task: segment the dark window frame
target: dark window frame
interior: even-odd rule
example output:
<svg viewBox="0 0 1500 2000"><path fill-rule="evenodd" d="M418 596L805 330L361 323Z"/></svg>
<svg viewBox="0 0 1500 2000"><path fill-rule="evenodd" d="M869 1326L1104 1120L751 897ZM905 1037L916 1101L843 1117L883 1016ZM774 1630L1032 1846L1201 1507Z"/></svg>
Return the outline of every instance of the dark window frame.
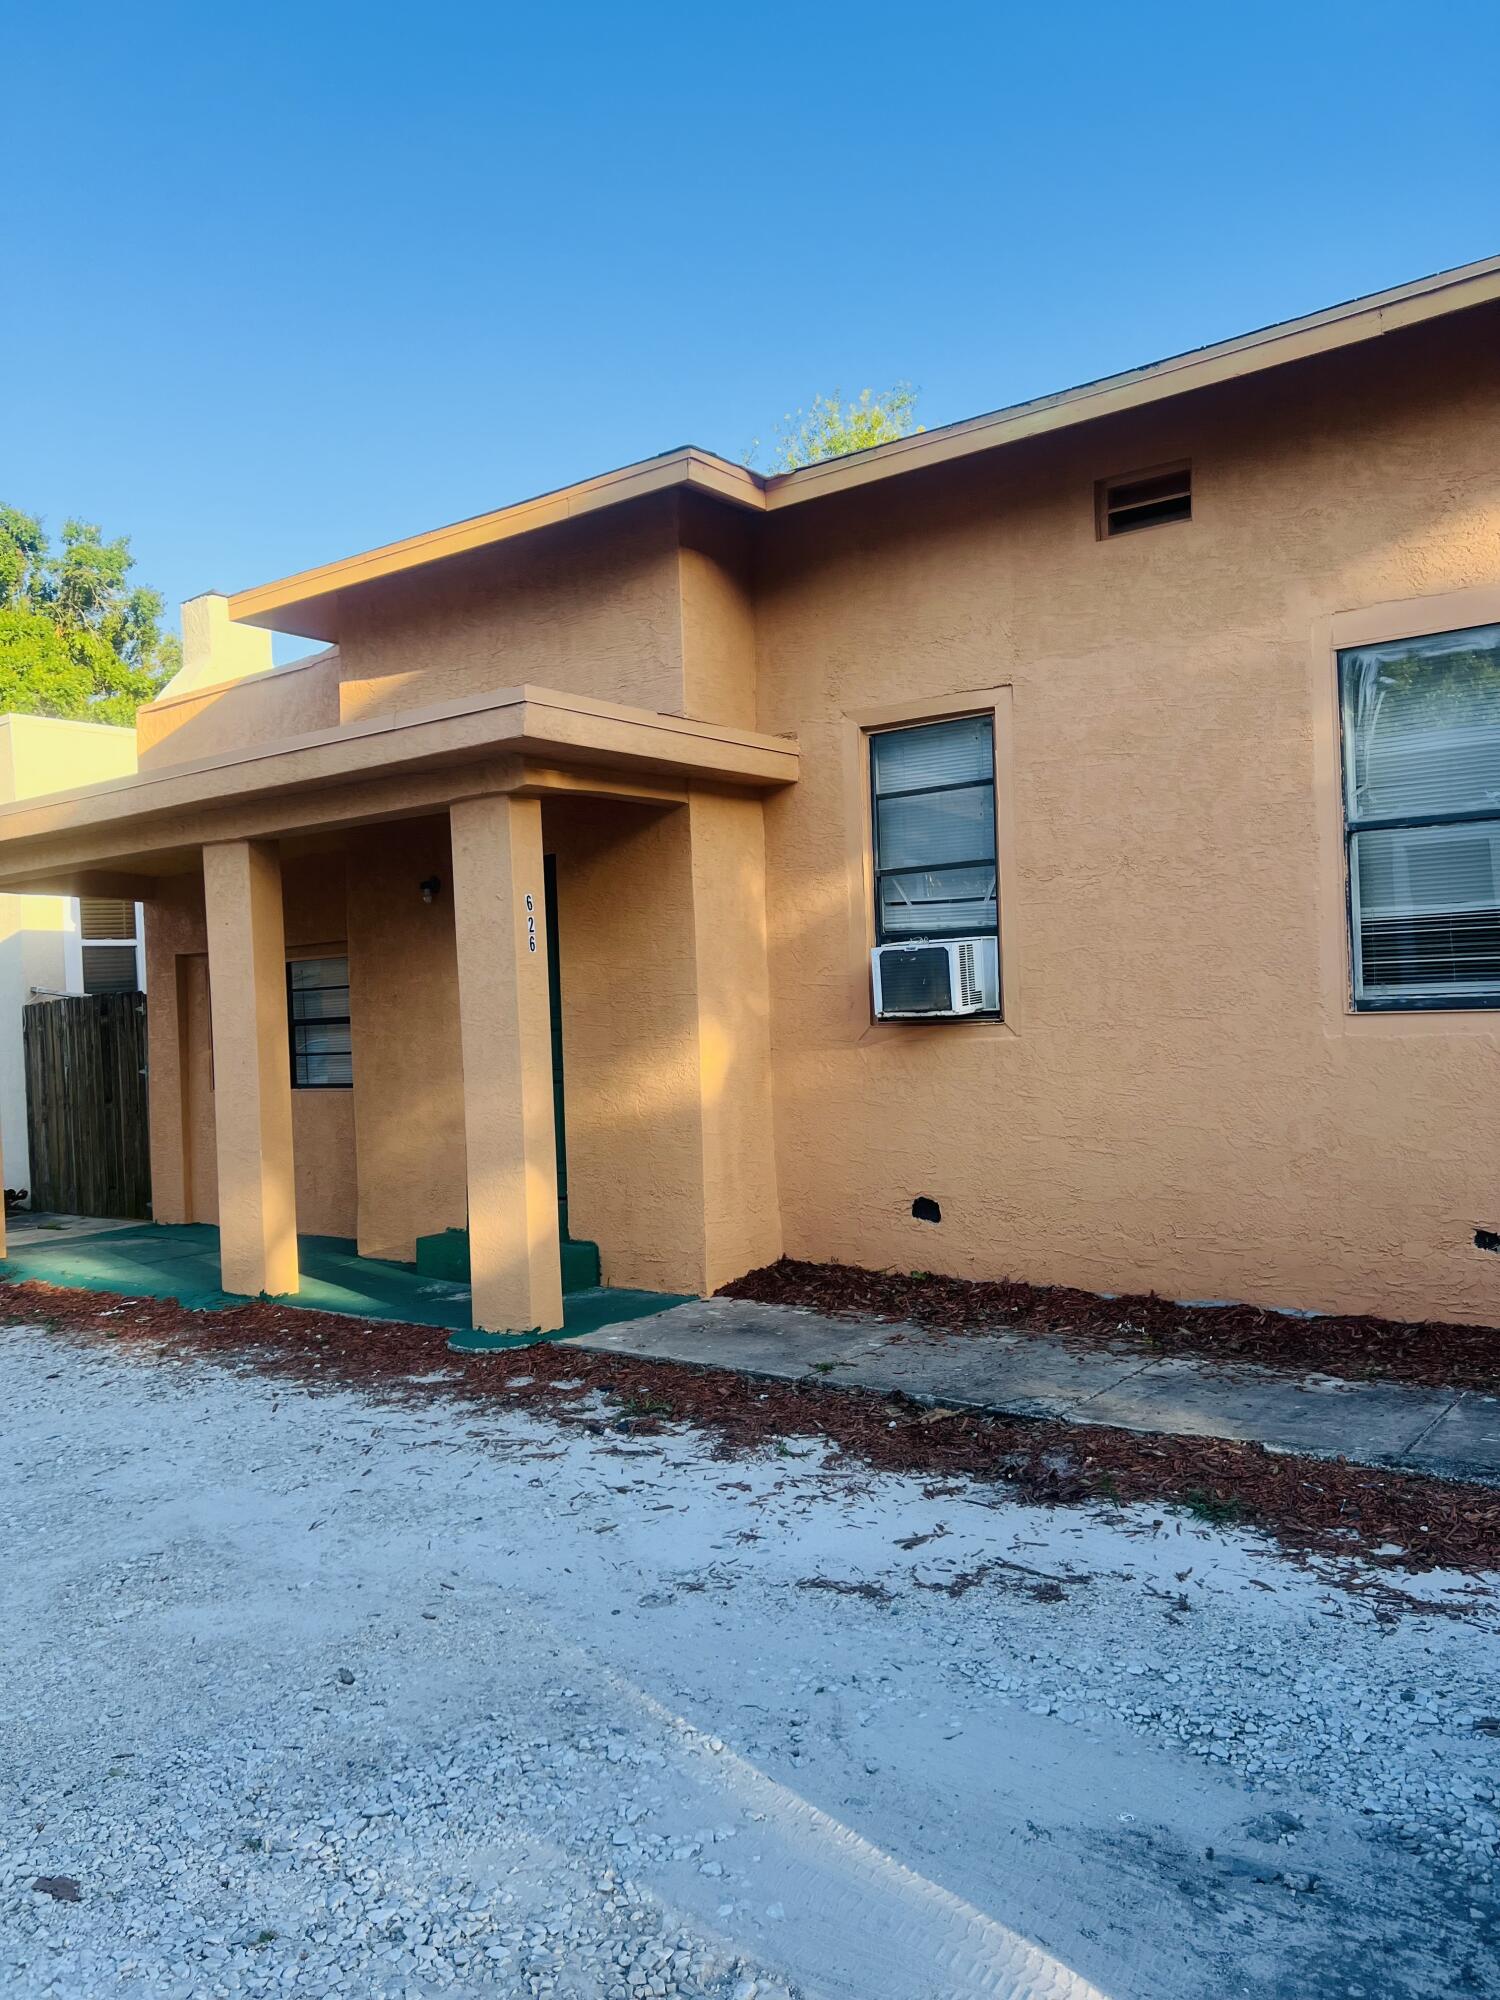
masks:
<svg viewBox="0 0 1500 2000"><path fill-rule="evenodd" d="M1157 526L1190 525L1194 518L1193 462L1186 459L1103 478L1095 484L1095 516L1096 538L1100 541L1119 539ZM1136 488L1163 488L1159 493L1134 494ZM1181 503L1177 511L1158 511Z"/></svg>
<svg viewBox="0 0 1500 2000"><path fill-rule="evenodd" d="M1335 686L1338 714L1340 808L1343 827L1345 930L1349 955L1348 998L1352 1011L1358 1014L1487 1012L1500 1009L1500 983L1491 994L1367 995L1363 990L1363 946L1357 905L1356 840L1363 833L1445 826L1500 824L1500 809L1471 808L1446 811L1360 815L1355 810L1346 677L1353 657L1375 645L1396 645L1457 636L1484 626L1464 626L1338 648L1335 654Z"/></svg>
<svg viewBox="0 0 1500 2000"><path fill-rule="evenodd" d="M958 710L954 713L885 725L865 730L869 815L869 843L875 946L941 944L964 938L994 936L998 955L1000 944L1000 910L999 773L996 717L991 709ZM988 855L943 862L936 867L880 866L880 803L987 788L991 794L991 851ZM888 936L883 923L881 885L887 877L918 876L962 868L990 868L995 876L995 915L993 924L977 924L967 929L919 938L908 933ZM950 723L970 720L982 722L990 733L990 776L947 784L925 785L881 793L878 789L875 740L880 737L909 734ZM973 1020L1003 1020L1003 990L999 1007L963 1018Z"/></svg>
<svg viewBox="0 0 1500 2000"><path fill-rule="evenodd" d="M352 1088L352 1018L348 1012L342 1015L318 1015L315 1019L299 1018L296 1011L297 992L350 992L347 975L348 957L347 952L309 952L305 958L288 959L286 965L287 1013L291 1086L294 1090L336 1090ZM311 1026L343 1026L349 1029L351 1076L347 1082L313 1080L299 1075L299 1059L305 1062L308 1052L299 1052L297 1045L297 1028ZM293 965L323 958L342 958L346 969L346 980L322 986L296 988L293 983Z"/></svg>

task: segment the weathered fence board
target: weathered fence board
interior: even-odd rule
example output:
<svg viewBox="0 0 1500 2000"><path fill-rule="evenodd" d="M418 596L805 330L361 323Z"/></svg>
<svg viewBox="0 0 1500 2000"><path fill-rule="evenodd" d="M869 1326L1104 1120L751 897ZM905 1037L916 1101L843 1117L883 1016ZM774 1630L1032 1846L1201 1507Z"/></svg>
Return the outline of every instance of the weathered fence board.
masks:
<svg viewBox="0 0 1500 2000"><path fill-rule="evenodd" d="M150 1215L150 1177L146 1080L146 997L138 992L58 998L30 1003L23 1009L31 1199L33 1209L85 1215L143 1217Z"/></svg>

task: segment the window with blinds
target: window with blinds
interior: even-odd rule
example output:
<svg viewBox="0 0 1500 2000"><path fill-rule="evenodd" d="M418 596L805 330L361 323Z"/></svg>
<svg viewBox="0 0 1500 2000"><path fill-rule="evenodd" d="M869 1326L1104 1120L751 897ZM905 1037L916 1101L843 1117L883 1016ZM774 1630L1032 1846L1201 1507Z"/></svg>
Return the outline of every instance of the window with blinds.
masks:
<svg viewBox="0 0 1500 2000"><path fill-rule="evenodd" d="M993 720L986 715L878 732L870 737L877 943L997 935L998 915Z"/></svg>
<svg viewBox="0 0 1500 2000"><path fill-rule="evenodd" d="M347 956L289 960L287 974L292 1080L294 1088L346 1088L352 1086L352 1047Z"/></svg>
<svg viewBox="0 0 1500 2000"><path fill-rule="evenodd" d="M1500 1004L1500 624L1340 652L1339 659L1354 1002L1361 1009L1477 1007Z"/></svg>
<svg viewBox="0 0 1500 2000"><path fill-rule="evenodd" d="M138 910L134 902L112 898L84 897L79 902L82 983L85 994L96 994L137 991L139 987Z"/></svg>

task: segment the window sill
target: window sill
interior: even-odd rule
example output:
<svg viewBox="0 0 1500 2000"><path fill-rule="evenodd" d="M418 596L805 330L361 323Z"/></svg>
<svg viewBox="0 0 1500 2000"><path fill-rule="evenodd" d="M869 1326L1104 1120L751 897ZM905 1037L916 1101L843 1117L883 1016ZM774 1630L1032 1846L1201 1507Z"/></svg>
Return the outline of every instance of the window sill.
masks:
<svg viewBox="0 0 1500 2000"><path fill-rule="evenodd" d="M1454 1010L1402 1007L1358 1010L1346 1005L1329 1032L1366 1038L1447 1037L1481 1036L1500 1040L1500 1007Z"/></svg>
<svg viewBox="0 0 1500 2000"><path fill-rule="evenodd" d="M962 1029L973 1039L986 1042L1019 1039L1017 1029L996 1015L972 1015L953 1018L868 1021L856 1038L856 1046L872 1046L894 1039L908 1044L913 1036L941 1037Z"/></svg>

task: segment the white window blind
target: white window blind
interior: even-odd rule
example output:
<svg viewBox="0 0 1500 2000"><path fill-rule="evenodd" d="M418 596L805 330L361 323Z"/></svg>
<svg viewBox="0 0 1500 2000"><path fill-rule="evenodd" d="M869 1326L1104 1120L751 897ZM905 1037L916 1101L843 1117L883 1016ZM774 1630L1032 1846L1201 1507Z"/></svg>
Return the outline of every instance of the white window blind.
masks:
<svg viewBox="0 0 1500 2000"><path fill-rule="evenodd" d="M111 898L83 897L79 904L80 960L84 993L95 994L137 991L140 985L137 931L137 907L133 902Z"/></svg>
<svg viewBox="0 0 1500 2000"><path fill-rule="evenodd" d="M870 738L878 942L996 934L998 914L995 821L993 725L986 715L876 733Z"/></svg>
<svg viewBox="0 0 1500 2000"><path fill-rule="evenodd" d="M1500 1003L1500 624L1341 652L1339 660L1343 720L1345 803L1355 1002L1361 1008L1488 1005Z"/></svg>

